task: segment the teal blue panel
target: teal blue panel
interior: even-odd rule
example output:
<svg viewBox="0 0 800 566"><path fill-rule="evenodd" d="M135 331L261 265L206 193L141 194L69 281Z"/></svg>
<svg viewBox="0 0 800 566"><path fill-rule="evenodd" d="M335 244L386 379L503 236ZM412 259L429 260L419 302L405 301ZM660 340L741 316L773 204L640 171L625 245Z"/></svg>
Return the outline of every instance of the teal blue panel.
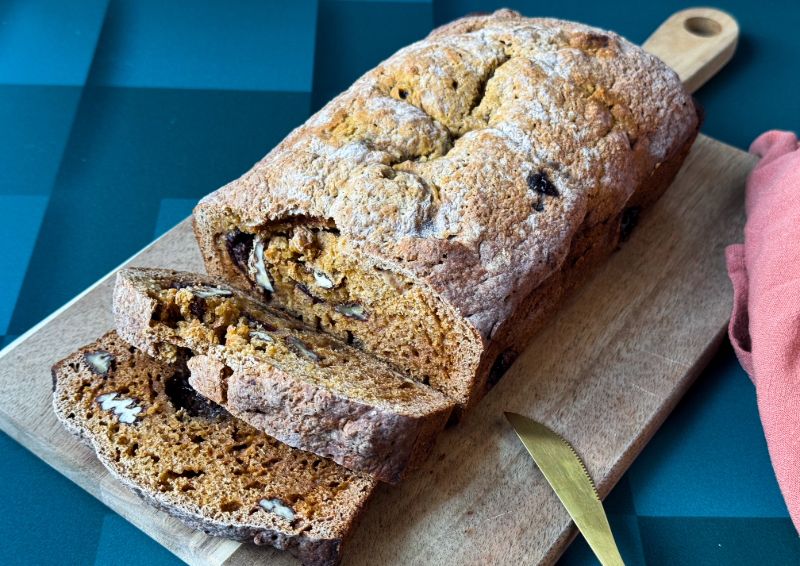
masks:
<svg viewBox="0 0 800 566"><path fill-rule="evenodd" d="M729 347L724 348L628 471L636 511L639 515L670 516L787 517L787 512L771 467L756 407L755 394L752 384L733 356Z"/></svg>
<svg viewBox="0 0 800 566"><path fill-rule="evenodd" d="M101 88L86 88L63 161L8 332L20 334L151 241L162 198L197 199L242 174L308 114L309 94L297 93Z"/></svg>
<svg viewBox="0 0 800 566"><path fill-rule="evenodd" d="M17 195L50 195L80 99L81 88L72 86L0 85L0 139L0 194Z"/></svg>
<svg viewBox="0 0 800 566"><path fill-rule="evenodd" d="M744 566L766 565L775 566L796 566L800 564L800 540L789 519L737 518L644 517L639 516L639 526L644 552L648 566L695 566L699 565Z"/></svg>
<svg viewBox="0 0 800 566"><path fill-rule="evenodd" d="M4 245L0 246L0 305L0 334L5 334L20 290L48 200L46 196L12 196L0 194L0 209L3 215L3 222L0 222L0 242L13 242L13 245Z"/></svg>
<svg viewBox="0 0 800 566"><path fill-rule="evenodd" d="M347 88L361 75L398 50L408 44L423 38L430 31L432 23L432 8L430 4L420 3L349 1L321 0L319 8L319 25L317 35L316 58L314 72L314 94L313 103L315 110Z"/></svg>
<svg viewBox="0 0 800 566"><path fill-rule="evenodd" d="M3 553L2 566L25 566L51 564L79 565L92 563L103 517L107 511L106 507L79 487L53 470L3 433L0 433L0 481L2 492L0 499L0 537Z"/></svg>
<svg viewBox="0 0 800 566"><path fill-rule="evenodd" d="M92 62L95 47L103 22L108 0L83 0L76 2L57 0L6 0L0 4L0 84L82 85Z"/></svg>
<svg viewBox="0 0 800 566"><path fill-rule="evenodd" d="M312 83L314 43L317 9L316 0L295 0L288 2L228 3L190 0L112 0L90 79L94 84L133 87L291 91L310 92Z"/></svg>
<svg viewBox="0 0 800 566"><path fill-rule="evenodd" d="M0 202L2 250L0 259L0 342L3 346L186 215L199 197L244 172L315 108L351 84L354 79L398 49L425 36L432 26L465 14L510 5L529 15L565 17L615 30L640 43L671 13L690 4L676 0L603 2L584 0L557 3L529 0L335 0L288 2L268 1L224 3L204 0L125 0L65 2L50 0L0 0ZM606 500L610 521L627 564L800 564L800 549L772 474L756 410L754 391L727 346ZM3 564L175 564L179 561L5 436L0 435L0 538L3 542ZM745 148L765 128L800 129L800 73L795 72L800 55L800 3L794 0L755 3L742 0L719 0L715 5L729 10L741 23L743 33L735 59L696 95L706 109L705 133ZM562 559L564 564L597 564L580 536Z"/></svg>
<svg viewBox="0 0 800 566"><path fill-rule="evenodd" d="M114 513L106 513L102 523L94 562L95 566L177 566L183 564L183 562L137 528Z"/></svg>
<svg viewBox="0 0 800 566"><path fill-rule="evenodd" d="M182 199L166 198L161 200L153 236L155 239L189 216L197 203L197 199Z"/></svg>

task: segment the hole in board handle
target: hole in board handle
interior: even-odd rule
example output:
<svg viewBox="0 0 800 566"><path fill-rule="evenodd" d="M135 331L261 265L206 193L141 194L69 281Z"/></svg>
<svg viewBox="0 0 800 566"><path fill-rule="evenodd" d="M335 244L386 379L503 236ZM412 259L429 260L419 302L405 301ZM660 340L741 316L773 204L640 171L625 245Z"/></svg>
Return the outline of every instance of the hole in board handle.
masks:
<svg viewBox="0 0 800 566"><path fill-rule="evenodd" d="M702 37L711 37L719 34L722 30L722 26L717 22L711 18L698 16L688 18L684 22L684 28L691 34Z"/></svg>

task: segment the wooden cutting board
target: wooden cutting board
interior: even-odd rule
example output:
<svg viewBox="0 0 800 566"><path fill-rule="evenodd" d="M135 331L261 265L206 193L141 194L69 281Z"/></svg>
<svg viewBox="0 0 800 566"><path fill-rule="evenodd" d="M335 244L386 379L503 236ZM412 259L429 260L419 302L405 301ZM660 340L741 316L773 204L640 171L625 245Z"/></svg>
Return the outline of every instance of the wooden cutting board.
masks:
<svg viewBox="0 0 800 566"><path fill-rule="evenodd" d="M742 237L744 179L754 163L753 156L701 135L675 182L658 204L645 215L631 238L588 283L577 292L466 421L442 434L426 466L400 486L379 488L346 552L346 564L529 564L554 562L575 534L570 519L503 417L503 411L520 412L548 425L574 443L604 497L636 457L713 354L722 338L731 307L731 292L724 265L724 247ZM149 507L110 476L87 448L61 428L50 407L50 365L111 328L112 273L0 352L0 429L190 564L296 564L287 553L206 536ZM203 270L188 219L130 260L127 264ZM688 58L681 77L694 79L721 61L705 56L705 63ZM647 47L670 60L653 44Z"/></svg>

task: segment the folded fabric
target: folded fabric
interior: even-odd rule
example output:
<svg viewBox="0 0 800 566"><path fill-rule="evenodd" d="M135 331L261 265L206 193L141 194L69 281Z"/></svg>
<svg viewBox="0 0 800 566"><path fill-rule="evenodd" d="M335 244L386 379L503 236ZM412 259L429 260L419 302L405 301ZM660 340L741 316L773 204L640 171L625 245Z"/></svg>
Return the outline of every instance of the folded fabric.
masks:
<svg viewBox="0 0 800 566"><path fill-rule="evenodd" d="M747 180L745 205L747 220L744 231L744 243L729 246L726 251L728 270L734 289L734 306L729 328L730 338L739 360L755 384L759 411L766 437L771 460L783 495L795 526L800 531L800 151L796 135L786 132L773 131L760 135L749 150L762 158Z"/></svg>

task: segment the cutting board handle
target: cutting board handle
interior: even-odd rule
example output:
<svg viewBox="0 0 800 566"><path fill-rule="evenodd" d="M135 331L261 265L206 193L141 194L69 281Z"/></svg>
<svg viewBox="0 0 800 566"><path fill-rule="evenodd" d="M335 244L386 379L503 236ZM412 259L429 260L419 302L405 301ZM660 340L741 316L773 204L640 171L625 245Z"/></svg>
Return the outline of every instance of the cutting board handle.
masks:
<svg viewBox="0 0 800 566"><path fill-rule="evenodd" d="M690 92L694 92L722 68L731 58L735 50L739 35L739 25L733 17L723 11L711 8L690 8L674 13L642 44L645 50L658 57L677 72L681 80Z"/></svg>

